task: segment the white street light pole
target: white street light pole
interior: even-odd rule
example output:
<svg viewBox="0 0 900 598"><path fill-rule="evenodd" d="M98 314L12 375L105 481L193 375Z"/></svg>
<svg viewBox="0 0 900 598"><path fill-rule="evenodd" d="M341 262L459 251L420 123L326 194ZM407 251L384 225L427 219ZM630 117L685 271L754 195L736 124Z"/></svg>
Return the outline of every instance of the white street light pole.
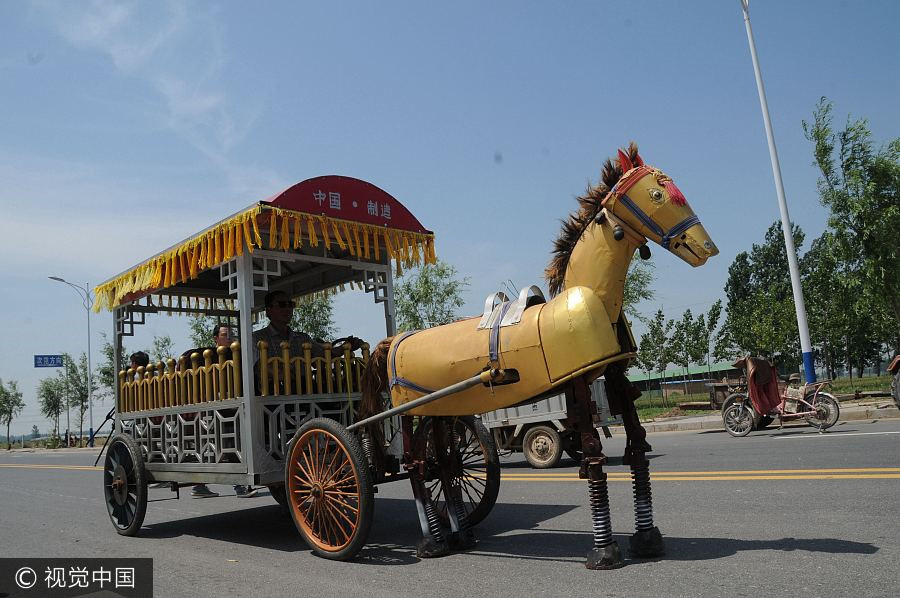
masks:
<svg viewBox="0 0 900 598"><path fill-rule="evenodd" d="M804 372L807 383L812 383L816 381L812 351L797 258L785 196L781 172L761 73L749 16L749 0L740 0L741 2L755 76L764 123L781 216L782 229L785 242L801 345Z"/></svg>
<svg viewBox="0 0 900 598"><path fill-rule="evenodd" d="M56 276L48 276L49 279L66 284L77 291L82 300L87 316L87 385L89 412L89 438L93 438L92 391L91 341L90 326L90 312L92 304L88 283L83 287L76 285ZM93 440L88 444L93 447Z"/></svg>

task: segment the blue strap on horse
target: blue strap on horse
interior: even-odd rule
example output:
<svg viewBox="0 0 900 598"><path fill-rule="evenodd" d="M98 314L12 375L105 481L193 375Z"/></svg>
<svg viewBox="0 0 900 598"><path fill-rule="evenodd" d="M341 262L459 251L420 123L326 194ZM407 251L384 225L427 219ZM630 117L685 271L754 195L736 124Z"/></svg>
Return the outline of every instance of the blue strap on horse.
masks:
<svg viewBox="0 0 900 598"><path fill-rule="evenodd" d="M406 339L419 331L404 332L392 346L389 353L389 360L391 377L389 383L390 390L395 386L400 386L406 388L425 394L430 394L435 391L418 385L413 382L401 377L397 377L396 362L396 352L402 342Z"/></svg>
<svg viewBox="0 0 900 598"><path fill-rule="evenodd" d="M664 249L669 249L670 240L680 235L692 226L699 224L700 220L696 215L692 215L686 218L674 226L666 232L624 193L619 195L619 198L623 204L630 211L648 228L658 235L661 239L660 243Z"/></svg>

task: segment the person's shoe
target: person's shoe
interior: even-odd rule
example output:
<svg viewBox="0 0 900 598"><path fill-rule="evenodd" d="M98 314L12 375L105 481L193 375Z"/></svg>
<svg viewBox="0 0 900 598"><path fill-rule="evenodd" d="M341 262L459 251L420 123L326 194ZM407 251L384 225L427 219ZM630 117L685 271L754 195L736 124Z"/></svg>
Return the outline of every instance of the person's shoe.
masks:
<svg viewBox="0 0 900 598"><path fill-rule="evenodd" d="M242 498L250 498L256 496L258 491L250 486L236 485L234 488L236 496Z"/></svg>
<svg viewBox="0 0 900 598"><path fill-rule="evenodd" d="M220 495L216 492L212 491L204 484L200 484L193 487L191 493L191 498L203 498L216 497Z"/></svg>

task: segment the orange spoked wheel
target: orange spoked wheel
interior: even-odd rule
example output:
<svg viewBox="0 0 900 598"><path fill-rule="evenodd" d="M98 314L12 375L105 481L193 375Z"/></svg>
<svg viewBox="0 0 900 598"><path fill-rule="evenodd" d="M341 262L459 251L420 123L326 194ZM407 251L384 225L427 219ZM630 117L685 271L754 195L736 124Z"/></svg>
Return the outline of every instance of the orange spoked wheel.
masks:
<svg viewBox="0 0 900 598"><path fill-rule="evenodd" d="M357 438L336 421L324 418L317 418L309 421L300 428L292 440L285 469L285 486L288 507L297 529L314 552L320 556L334 560L347 560L353 558L365 544L373 516L374 496L373 487L362 448Z"/></svg>

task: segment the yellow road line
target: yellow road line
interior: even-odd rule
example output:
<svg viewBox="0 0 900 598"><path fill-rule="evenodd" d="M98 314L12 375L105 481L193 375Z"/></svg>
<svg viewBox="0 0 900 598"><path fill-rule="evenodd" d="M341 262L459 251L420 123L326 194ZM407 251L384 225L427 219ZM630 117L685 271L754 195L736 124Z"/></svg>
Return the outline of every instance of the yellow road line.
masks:
<svg viewBox="0 0 900 598"><path fill-rule="evenodd" d="M776 475L772 476L760 475L743 476L733 475L727 476L719 475L697 476L673 476L661 477L651 476L652 481L738 481L761 480L832 480L847 479L851 480L866 479L900 479L900 473L893 474L830 474L814 475L810 474L798 475ZM529 477L503 476L501 481L538 482L581 482L585 481L576 477L566 478L539 478ZM620 477L608 477L609 482L631 482L630 478Z"/></svg>
<svg viewBox="0 0 900 598"><path fill-rule="evenodd" d="M711 471L651 471L651 477L658 478L676 476L728 476L735 475L748 476L785 474L789 475L806 474L847 474L852 473L856 474L873 473L900 473L900 468L824 468L822 469L794 469L772 470L733 470ZM557 479L561 478L578 477L577 472L504 472L502 475L504 479L508 477L537 478ZM607 475L611 478L616 477L630 477L630 472L616 471L607 471Z"/></svg>
<svg viewBox="0 0 900 598"><path fill-rule="evenodd" d="M97 466L59 465L35 464L0 464L0 468L11 468L34 469L51 469L74 470L91 470L102 471L103 467Z"/></svg>

